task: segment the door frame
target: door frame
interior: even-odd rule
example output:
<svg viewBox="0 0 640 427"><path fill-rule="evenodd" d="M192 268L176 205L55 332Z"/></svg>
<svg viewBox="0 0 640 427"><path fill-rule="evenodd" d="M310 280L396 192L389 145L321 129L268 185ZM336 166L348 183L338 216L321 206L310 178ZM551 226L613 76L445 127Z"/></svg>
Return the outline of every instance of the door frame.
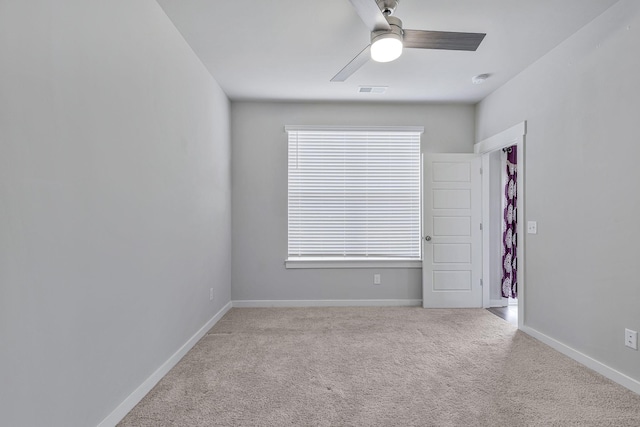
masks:
<svg viewBox="0 0 640 427"><path fill-rule="evenodd" d="M516 183L517 187L517 200L516 204L517 214L517 238L518 242L517 269L518 295L518 329L523 328L525 321L525 307L524 303L525 295L525 226L525 195L524 191L525 163L525 144L527 123L524 121L487 139L474 144L474 153L481 155L482 161L482 175L481 179L482 195L482 222L483 226L482 239L482 267L483 289L483 308L490 308L490 270L491 266L489 238L484 238L490 236L490 208L488 195L490 187L490 165L489 156L492 152L515 145L517 146L517 164L518 170Z"/></svg>

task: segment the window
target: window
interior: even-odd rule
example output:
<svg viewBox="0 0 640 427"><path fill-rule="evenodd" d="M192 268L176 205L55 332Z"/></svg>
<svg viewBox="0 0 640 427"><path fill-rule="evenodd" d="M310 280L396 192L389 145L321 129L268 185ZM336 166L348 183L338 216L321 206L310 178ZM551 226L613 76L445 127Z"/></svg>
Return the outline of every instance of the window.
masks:
<svg viewBox="0 0 640 427"><path fill-rule="evenodd" d="M421 179L420 174L420 136L423 128L328 128L287 126L288 138L288 267L295 267L296 261L388 261L392 260L417 261L421 259L420 214Z"/></svg>

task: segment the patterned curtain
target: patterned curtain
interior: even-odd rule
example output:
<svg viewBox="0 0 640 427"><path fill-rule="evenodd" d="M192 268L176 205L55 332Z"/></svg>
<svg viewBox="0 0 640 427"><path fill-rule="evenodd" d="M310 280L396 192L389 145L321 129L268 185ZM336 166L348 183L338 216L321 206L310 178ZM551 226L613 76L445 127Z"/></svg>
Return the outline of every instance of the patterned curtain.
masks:
<svg viewBox="0 0 640 427"><path fill-rule="evenodd" d="M502 286L502 296L506 298L517 298L517 221L516 212L517 190L516 182L517 172L517 146L513 146L507 149L504 202L503 241L502 259L503 263Z"/></svg>

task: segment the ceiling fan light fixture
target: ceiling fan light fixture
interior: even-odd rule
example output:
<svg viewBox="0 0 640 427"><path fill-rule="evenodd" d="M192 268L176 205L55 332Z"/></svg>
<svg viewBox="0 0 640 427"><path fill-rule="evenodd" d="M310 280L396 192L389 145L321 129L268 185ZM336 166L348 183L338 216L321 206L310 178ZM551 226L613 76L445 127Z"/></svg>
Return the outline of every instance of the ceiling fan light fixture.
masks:
<svg viewBox="0 0 640 427"><path fill-rule="evenodd" d="M376 31L371 34L371 58L377 62L390 62L396 59L402 54L403 46L403 39L402 22L397 18L388 15L385 19L389 22L390 30Z"/></svg>
<svg viewBox="0 0 640 427"><path fill-rule="evenodd" d="M398 58L402 53L403 45L400 37L392 33L387 33L379 36L374 40L371 46L371 57L374 61L381 62L390 62Z"/></svg>

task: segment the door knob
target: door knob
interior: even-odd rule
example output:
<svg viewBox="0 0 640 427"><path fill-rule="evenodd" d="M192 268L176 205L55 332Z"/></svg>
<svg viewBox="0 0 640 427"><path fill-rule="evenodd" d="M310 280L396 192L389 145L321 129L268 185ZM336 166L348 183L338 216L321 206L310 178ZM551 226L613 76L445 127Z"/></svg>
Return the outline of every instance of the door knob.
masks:
<svg viewBox="0 0 640 427"><path fill-rule="evenodd" d="M425 236L425 240L427 241L431 241L431 236L427 236L429 235Z"/></svg>

